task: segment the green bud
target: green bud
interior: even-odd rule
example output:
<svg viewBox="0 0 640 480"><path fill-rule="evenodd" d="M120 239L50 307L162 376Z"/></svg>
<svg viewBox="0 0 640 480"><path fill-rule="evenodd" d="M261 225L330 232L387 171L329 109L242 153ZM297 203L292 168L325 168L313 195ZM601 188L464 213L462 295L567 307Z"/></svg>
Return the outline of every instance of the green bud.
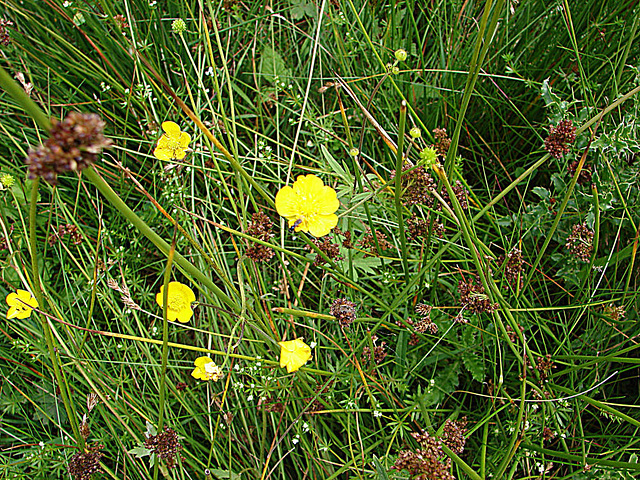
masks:
<svg viewBox="0 0 640 480"><path fill-rule="evenodd" d="M355 147L354 147L350 149L349 154L353 157L355 157L359 155L360 153L359 149Z"/></svg>
<svg viewBox="0 0 640 480"><path fill-rule="evenodd" d="M12 187L15 183L15 179L12 175L8 174L3 174L0 178L0 183L3 187L8 189Z"/></svg>
<svg viewBox="0 0 640 480"><path fill-rule="evenodd" d="M420 128L416 127L412 127L414 128L411 128L409 133L412 138L417 139L421 137L421 132Z"/></svg>
<svg viewBox="0 0 640 480"><path fill-rule="evenodd" d="M437 151L432 147L427 147L422 150L419 155L420 155L421 162L425 167L432 168L438 164Z"/></svg>
<svg viewBox="0 0 640 480"><path fill-rule="evenodd" d="M174 20L172 24L172 29L173 33L180 34L184 33L186 30L186 23L181 18Z"/></svg>
<svg viewBox="0 0 640 480"><path fill-rule="evenodd" d="M403 62L406 60L408 55L406 50L402 49L399 49L395 51L395 57L398 61Z"/></svg>
<svg viewBox="0 0 640 480"><path fill-rule="evenodd" d="M400 72L400 71L399 67L395 66L392 67L392 72L394 75L398 75Z"/></svg>

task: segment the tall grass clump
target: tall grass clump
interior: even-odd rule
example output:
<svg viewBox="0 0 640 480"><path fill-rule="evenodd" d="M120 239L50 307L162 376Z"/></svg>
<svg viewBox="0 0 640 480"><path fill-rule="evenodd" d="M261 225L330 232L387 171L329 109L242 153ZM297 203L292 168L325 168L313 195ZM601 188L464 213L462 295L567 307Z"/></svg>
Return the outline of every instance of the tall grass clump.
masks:
<svg viewBox="0 0 640 480"><path fill-rule="evenodd" d="M513 2L290 0L280 2L4 0L0 22L0 228L0 271L7 309L0 328L0 478L229 479L307 478L446 479L629 479L638 476L638 400L640 181L638 14L636 2Z"/></svg>

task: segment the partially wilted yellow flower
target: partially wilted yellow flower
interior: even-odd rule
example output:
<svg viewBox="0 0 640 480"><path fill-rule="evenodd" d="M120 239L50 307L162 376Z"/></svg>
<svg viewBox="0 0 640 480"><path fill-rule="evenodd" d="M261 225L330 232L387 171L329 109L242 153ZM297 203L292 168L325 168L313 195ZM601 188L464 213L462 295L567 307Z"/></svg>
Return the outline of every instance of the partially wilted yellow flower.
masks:
<svg viewBox="0 0 640 480"><path fill-rule="evenodd" d="M174 159L181 160L185 158L191 138L189 134L185 132L181 132L180 128L176 123L169 121L162 122L162 128L165 132L160 138L156 148L153 153L156 158L167 161Z"/></svg>
<svg viewBox="0 0 640 480"><path fill-rule="evenodd" d="M337 224L339 218L335 214L340 205L335 190L329 186L325 186L320 178L312 174L304 176L299 176L292 186L285 186L277 193L275 201L277 212L288 220L289 227L299 231L307 232L316 237L321 237L328 234Z"/></svg>
<svg viewBox="0 0 640 480"><path fill-rule="evenodd" d="M223 377L223 373L219 366L215 364L215 363L211 358L202 356L196 359L194 363L195 364L195 368L191 374L194 378L206 381L210 380L217 381Z"/></svg>
<svg viewBox="0 0 640 480"><path fill-rule="evenodd" d="M173 321L177 320L182 323L187 323L193 314L190 304L196 300L195 294L188 286L178 282L170 282L168 285L168 298L167 319ZM163 293L164 285L162 285L160 291L156 296L156 300L159 306L163 308Z"/></svg>
<svg viewBox="0 0 640 480"><path fill-rule="evenodd" d="M14 319L12 318L25 319L31 315L33 309L39 307L37 300L33 297L31 293L27 291L18 289L16 293L7 294L6 301L10 308L9 309L6 314L6 319Z"/></svg>
<svg viewBox="0 0 640 480"><path fill-rule="evenodd" d="M287 368L287 372L290 373L295 372L311 358L311 348L300 338L298 339L277 343L281 346L280 361L280 368Z"/></svg>

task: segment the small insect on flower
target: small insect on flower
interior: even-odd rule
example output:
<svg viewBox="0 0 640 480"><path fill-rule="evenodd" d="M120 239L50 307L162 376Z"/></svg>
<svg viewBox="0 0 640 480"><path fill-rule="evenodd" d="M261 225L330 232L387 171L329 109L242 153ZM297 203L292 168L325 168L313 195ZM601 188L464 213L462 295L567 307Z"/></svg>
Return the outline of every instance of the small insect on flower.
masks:
<svg viewBox="0 0 640 480"><path fill-rule="evenodd" d="M158 141L157 146L153 153L156 158L166 161L175 159L180 160L185 158L191 138L189 134L181 131L179 126L175 123L170 121L166 121L162 123L162 128L165 132Z"/></svg>
<svg viewBox="0 0 640 480"><path fill-rule="evenodd" d="M187 323L193 314L190 304L196 300L195 294L188 286L178 282L170 282L168 285L168 295L167 316L168 320L177 321L183 323ZM163 295L164 285L162 285L160 291L156 296L156 300L159 306L163 308Z"/></svg>
<svg viewBox="0 0 640 480"><path fill-rule="evenodd" d="M335 213L340 204L335 190L329 186L325 186L320 178L312 174L301 176L290 186L285 186L277 193L275 201L278 214L286 218L289 223L289 227L297 231L307 232L316 237L326 236L337 224L338 218Z"/></svg>
<svg viewBox="0 0 640 480"><path fill-rule="evenodd" d="M24 319L29 318L33 309L40 307L37 301L30 292L18 289L16 293L11 293L6 297L6 301L10 308L9 309L6 314L6 319L14 319L12 318Z"/></svg>
<svg viewBox="0 0 640 480"><path fill-rule="evenodd" d="M280 368L287 368L287 372L290 373L297 371L302 366L311 358L311 348L300 338L284 342L278 342L281 348L280 359Z"/></svg>
<svg viewBox="0 0 640 480"><path fill-rule="evenodd" d="M217 381L224 376L220 367L210 358L205 356L197 358L194 363L195 368L191 374L196 379L208 381L208 380Z"/></svg>

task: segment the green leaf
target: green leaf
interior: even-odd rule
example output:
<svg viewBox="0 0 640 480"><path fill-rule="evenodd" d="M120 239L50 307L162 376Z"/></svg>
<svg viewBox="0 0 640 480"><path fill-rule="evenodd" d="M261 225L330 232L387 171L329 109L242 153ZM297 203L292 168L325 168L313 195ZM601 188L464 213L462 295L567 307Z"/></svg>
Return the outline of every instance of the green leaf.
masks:
<svg viewBox="0 0 640 480"><path fill-rule="evenodd" d="M155 426L149 422L147 420L146 425L146 434L147 438L152 436L156 436L157 434L157 430Z"/></svg>
<svg viewBox="0 0 640 480"><path fill-rule="evenodd" d="M353 258L353 266L358 269L364 272L372 275L378 273L378 268L382 265L382 260L379 258L370 256Z"/></svg>
<svg viewBox="0 0 640 480"><path fill-rule="evenodd" d="M472 375L473 379L479 382L484 381L486 375L486 371L484 363L482 357L477 355L469 351L467 351L462 354L462 359L464 364L467 369Z"/></svg>
<svg viewBox="0 0 640 480"><path fill-rule="evenodd" d="M550 197L550 193L546 188L538 186L535 186L531 191L540 198L544 200L548 199Z"/></svg>
<svg viewBox="0 0 640 480"><path fill-rule="evenodd" d="M127 453L135 455L138 458L142 458L151 454L151 450L144 447L140 445L133 448L127 452Z"/></svg>
<svg viewBox="0 0 640 480"><path fill-rule="evenodd" d="M375 477L379 480L389 480L389 477L386 471L386 470L380 462L378 458L374 455L372 461L373 464L376 470L377 477Z"/></svg>
<svg viewBox="0 0 640 480"><path fill-rule="evenodd" d="M282 56L270 46L264 48L261 57L259 71L263 79L271 83L275 83L276 79L283 80L291 76L290 71L286 66L285 62Z"/></svg>
<svg viewBox="0 0 640 480"><path fill-rule="evenodd" d="M315 18L316 14L316 8L314 4L306 1L307 0L291 0L292 7L290 11L291 17L295 20L299 20L306 16L311 18Z"/></svg>
<svg viewBox="0 0 640 480"><path fill-rule="evenodd" d="M320 148L323 155L325 159L329 165L333 173L337 175L341 179L344 184L349 185L352 183L352 178L350 174L336 161L328 150L325 145L321 145Z"/></svg>
<svg viewBox="0 0 640 480"><path fill-rule="evenodd" d="M240 475L226 470L214 469L209 469L210 473L215 477L222 479L238 480L242 479Z"/></svg>

